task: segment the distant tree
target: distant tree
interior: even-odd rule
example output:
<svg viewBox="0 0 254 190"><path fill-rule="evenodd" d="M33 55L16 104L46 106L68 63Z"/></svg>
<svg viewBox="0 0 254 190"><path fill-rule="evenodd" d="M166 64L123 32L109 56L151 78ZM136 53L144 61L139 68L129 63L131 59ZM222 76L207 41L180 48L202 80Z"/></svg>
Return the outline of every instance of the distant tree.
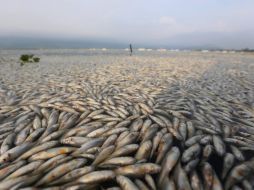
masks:
<svg viewBox="0 0 254 190"><path fill-rule="evenodd" d="M20 60L23 62L29 62L30 55L24 54L20 56Z"/></svg>
<svg viewBox="0 0 254 190"><path fill-rule="evenodd" d="M38 57L34 57L33 60L35 62L39 62L40 60L40 58Z"/></svg>
<svg viewBox="0 0 254 190"><path fill-rule="evenodd" d="M34 57L34 55L32 54L23 54L21 55L19 60L22 62L20 63L22 67L25 63L37 63L41 60L40 59L39 57Z"/></svg>
<svg viewBox="0 0 254 190"><path fill-rule="evenodd" d="M244 48L246 49L242 49L241 51L246 52L254 52L254 49Z"/></svg>

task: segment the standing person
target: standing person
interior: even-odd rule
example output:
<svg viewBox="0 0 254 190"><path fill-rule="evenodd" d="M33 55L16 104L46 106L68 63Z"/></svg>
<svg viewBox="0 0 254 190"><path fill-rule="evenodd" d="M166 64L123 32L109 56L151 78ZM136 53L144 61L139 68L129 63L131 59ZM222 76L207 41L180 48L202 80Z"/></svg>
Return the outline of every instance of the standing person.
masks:
<svg viewBox="0 0 254 190"><path fill-rule="evenodd" d="M130 57L132 54L133 50L132 49L132 45L130 43Z"/></svg>

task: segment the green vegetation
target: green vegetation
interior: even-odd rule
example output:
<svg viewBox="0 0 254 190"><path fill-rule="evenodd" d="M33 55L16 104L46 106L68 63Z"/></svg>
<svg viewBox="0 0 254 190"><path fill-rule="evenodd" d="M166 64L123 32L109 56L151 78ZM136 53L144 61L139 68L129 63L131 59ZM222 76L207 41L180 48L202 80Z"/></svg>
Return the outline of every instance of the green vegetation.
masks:
<svg viewBox="0 0 254 190"><path fill-rule="evenodd" d="M254 49L245 48L245 49L240 50L243 52L254 52Z"/></svg>
<svg viewBox="0 0 254 190"><path fill-rule="evenodd" d="M40 58L36 57L34 57L33 60L35 62L39 62L40 60Z"/></svg>
<svg viewBox="0 0 254 190"><path fill-rule="evenodd" d="M22 66L27 63L37 63L41 60L40 59L39 57L34 57L34 55L32 54L22 54L19 59L20 61L21 66Z"/></svg>

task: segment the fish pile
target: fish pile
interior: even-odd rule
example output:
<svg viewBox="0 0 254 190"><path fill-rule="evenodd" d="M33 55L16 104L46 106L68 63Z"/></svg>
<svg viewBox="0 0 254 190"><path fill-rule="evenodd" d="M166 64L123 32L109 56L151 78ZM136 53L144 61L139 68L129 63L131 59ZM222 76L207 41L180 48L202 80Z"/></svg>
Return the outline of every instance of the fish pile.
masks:
<svg viewBox="0 0 254 190"><path fill-rule="evenodd" d="M145 189L223 190L254 189L254 94L253 65L254 57L250 55L221 55L207 54L203 57L196 53L169 55L163 52L152 56L142 54L131 57L116 55L105 56L101 58L97 55L84 58L86 63L81 62L69 64L63 61L54 65L44 62L19 68L19 64L2 64L0 83L0 189L77 189L126 190ZM44 59L53 60L49 56ZM9 62L6 56L4 61Z"/></svg>

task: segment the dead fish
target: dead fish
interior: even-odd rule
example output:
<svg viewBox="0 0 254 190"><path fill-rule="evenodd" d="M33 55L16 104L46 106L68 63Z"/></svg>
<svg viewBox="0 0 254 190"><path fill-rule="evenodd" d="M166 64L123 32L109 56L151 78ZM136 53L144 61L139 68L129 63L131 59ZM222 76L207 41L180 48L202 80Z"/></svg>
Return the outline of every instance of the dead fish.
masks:
<svg viewBox="0 0 254 190"><path fill-rule="evenodd" d="M114 128L106 131L102 136L109 136L113 134L117 134L121 133L125 131L128 131L128 129L124 127L120 128Z"/></svg>
<svg viewBox="0 0 254 190"><path fill-rule="evenodd" d="M48 121L48 126L51 126L57 123L59 115L59 112L57 110L53 110L49 116Z"/></svg>
<svg viewBox="0 0 254 190"><path fill-rule="evenodd" d="M178 129L180 125L180 120L176 117L174 117L173 120L173 128L177 130L178 130Z"/></svg>
<svg viewBox="0 0 254 190"><path fill-rule="evenodd" d="M113 134L109 136L104 142L101 147L103 149L114 144L117 139L117 135L115 134Z"/></svg>
<svg viewBox="0 0 254 190"><path fill-rule="evenodd" d="M104 149L102 149L102 151L98 153L98 154L92 164L93 165L97 165L105 160L110 157L115 149L115 147L116 146L112 145L110 146L109 146Z"/></svg>
<svg viewBox="0 0 254 190"><path fill-rule="evenodd" d="M158 178L158 185L161 186L163 181L165 177L169 175L169 174L176 164L177 163L180 156L180 150L176 147L172 147L170 151L169 151L165 157L162 162L162 168Z"/></svg>
<svg viewBox="0 0 254 190"><path fill-rule="evenodd" d="M0 187L3 189L10 189L14 186L22 182L24 186L25 185L29 185L35 182L40 176L38 175L32 176L28 176L24 175L26 176L21 176L16 178L7 180L0 182Z"/></svg>
<svg viewBox="0 0 254 190"><path fill-rule="evenodd" d="M157 155L155 163L159 164L162 160L167 152L170 148L173 142L173 138L171 134L170 133L166 133L163 137L159 145L158 150L158 155Z"/></svg>
<svg viewBox="0 0 254 190"><path fill-rule="evenodd" d="M212 188L213 184L214 177L214 173L211 165L207 162L206 162L203 164L202 171L203 176L204 180L205 188L206 189L208 190Z"/></svg>
<svg viewBox="0 0 254 190"><path fill-rule="evenodd" d="M137 144L128 144L130 145L126 145L117 149L113 152L111 156L109 156L110 158L113 157L125 156L136 151L137 149L138 151L139 145Z"/></svg>
<svg viewBox="0 0 254 190"><path fill-rule="evenodd" d="M249 167L243 163L243 164L238 165L233 168L232 169L229 174L226 180L225 184L225 188L226 190L230 189L233 185L242 180L247 176L248 176L251 171L250 167Z"/></svg>
<svg viewBox="0 0 254 190"><path fill-rule="evenodd" d="M70 161L66 163L64 163L58 166L49 172L39 180L36 184L36 186L40 186L46 183L46 184L51 182L60 177L73 170L74 169L78 168L87 162L85 161L87 160L80 158L79 159L75 159Z"/></svg>
<svg viewBox="0 0 254 190"><path fill-rule="evenodd" d="M11 161L15 159L25 152L33 146L33 144L28 142L24 142L24 143L13 148L7 151L3 154L0 157L0 164L4 163L5 162Z"/></svg>
<svg viewBox="0 0 254 190"><path fill-rule="evenodd" d="M242 188L236 185L235 185L230 189L235 190L244 190Z"/></svg>
<svg viewBox="0 0 254 190"><path fill-rule="evenodd" d="M195 159L190 161L185 165L183 169L184 169L187 174L189 174L192 170L196 168L196 167L199 163L200 162L199 158L197 158Z"/></svg>
<svg viewBox="0 0 254 190"><path fill-rule="evenodd" d="M212 145L209 144L207 145L203 148L203 152L202 156L203 154L202 161L207 161L209 159L213 152L213 148L214 149Z"/></svg>
<svg viewBox="0 0 254 190"><path fill-rule="evenodd" d="M252 145L254 145L254 142L251 140L249 140L246 138L245 137L233 136L233 138L225 138L224 140L225 142L239 146L244 146L248 147Z"/></svg>
<svg viewBox="0 0 254 190"><path fill-rule="evenodd" d="M165 128L163 127L167 127L165 123L159 118L155 116L151 115L148 116L152 119L150 120L152 120L159 125L159 126Z"/></svg>
<svg viewBox="0 0 254 190"><path fill-rule="evenodd" d="M202 190L204 189L202 183L202 181L197 172L195 170L191 172L190 175L190 180L191 186L193 190Z"/></svg>
<svg viewBox="0 0 254 190"><path fill-rule="evenodd" d="M120 122L114 127L116 128L120 128L129 126L131 123L131 121L129 120L125 120Z"/></svg>
<svg viewBox="0 0 254 190"><path fill-rule="evenodd" d="M185 145L189 147L190 146L195 145L193 144L199 143L199 141L205 136L203 135L197 135L195 136L194 136L188 139L185 143Z"/></svg>
<svg viewBox="0 0 254 190"><path fill-rule="evenodd" d="M74 152L71 154L74 155L74 156L87 151L88 149L93 147L102 145L102 144L104 140L103 138L97 138L93 139L85 143L78 149Z"/></svg>
<svg viewBox="0 0 254 190"><path fill-rule="evenodd" d="M158 129L157 125L156 127L151 127L148 129L146 131L144 135L143 137L142 135L142 142L140 143L146 142L144 141L152 140L152 136L153 138L154 136L158 130Z"/></svg>
<svg viewBox="0 0 254 190"><path fill-rule="evenodd" d="M200 138L200 144L205 145L210 144L213 140L212 136L210 135L206 135L208 136L204 136L201 140Z"/></svg>
<svg viewBox="0 0 254 190"><path fill-rule="evenodd" d="M38 174L43 171L44 171L44 172L53 168L60 163L64 162L62 161L67 161L71 159L70 157L66 156L66 154L62 154L58 155L49 159L40 165L37 170L36 170L32 173Z"/></svg>
<svg viewBox="0 0 254 190"><path fill-rule="evenodd" d="M121 141L116 144L116 147L119 148L123 146L128 144L132 144L137 139L138 135L138 133L136 132L132 132L130 133L121 140Z"/></svg>
<svg viewBox="0 0 254 190"><path fill-rule="evenodd" d="M139 179L135 179L135 183L139 189L148 190L149 190L149 189L145 183L141 180Z"/></svg>
<svg viewBox="0 0 254 190"><path fill-rule="evenodd" d="M4 154L4 153L10 149L11 149L14 144L14 140L16 136L16 134L14 133L9 134L7 137L6 137L1 145L1 149L0 150L1 150L0 155Z"/></svg>
<svg viewBox="0 0 254 190"><path fill-rule="evenodd" d="M178 129L174 129L173 127L167 127L168 132L172 134L177 140L182 141L183 139L183 138L177 130Z"/></svg>
<svg viewBox="0 0 254 190"><path fill-rule="evenodd" d="M51 148L47 150L42 151L32 155L29 159L31 161L39 160L43 160L51 158L61 154L65 154L70 153L76 150L76 148L72 147L59 147L55 148Z"/></svg>
<svg viewBox="0 0 254 190"><path fill-rule="evenodd" d="M154 115L163 121L166 125L166 127L170 127L173 128L172 122L171 121L168 116L156 115Z"/></svg>
<svg viewBox="0 0 254 190"><path fill-rule="evenodd" d="M77 181L81 183L85 183L87 184L92 183L94 184L103 182L113 180L115 177L115 173L113 171L109 170L102 170L98 171L95 171L87 174L79 178Z"/></svg>
<svg viewBox="0 0 254 190"><path fill-rule="evenodd" d="M181 122L179 128L179 130L180 134L183 139L183 141L185 141L187 137L187 127L185 123L183 122Z"/></svg>
<svg viewBox="0 0 254 190"><path fill-rule="evenodd" d="M120 59L116 56L102 57L104 62L111 62L110 64L98 65L96 56L86 56L87 60L91 62L90 66L79 62L72 65L66 63L54 65L47 63L42 67L34 65L21 69L21 75L7 78L16 70L8 69L12 72L3 72L10 64L4 64L0 71L3 75L0 81L0 178L1 188L12 189L32 189L41 180L45 181L36 189L125 189L170 189L219 190L228 187L228 189L253 189L253 180L254 162L252 157L254 141L253 96L251 78L252 69L248 63L235 65L221 64L208 71L207 62L211 66L214 59L210 60L209 55L203 60L204 64L188 61L192 55L186 54L181 64L176 64L178 57L171 57L171 63L167 62L167 56L159 56L161 59L143 56L136 56L133 65L126 64L130 59ZM108 180L104 180L106 176L100 173L106 169L116 175L124 176L122 180L118 180L110 174ZM66 164L78 159L85 159L84 164L79 167L75 163L66 168ZM78 182L81 177L85 179L94 172L99 172L91 176L89 183ZM17 147L22 146L28 142L32 143L30 147L19 152ZM5 57L0 58L0 62L11 62L15 60ZM69 151L56 151L62 147L74 149ZM34 158L43 152L51 156ZM155 164L154 169L149 168L146 164ZM14 149L15 155L9 154ZM95 63L97 67L89 67ZM178 154L172 150L178 149ZM246 168L238 166L245 164ZM51 153L52 148L57 152Z"/></svg>
<svg viewBox="0 0 254 190"><path fill-rule="evenodd" d="M161 187L162 190L176 190L176 186L174 181L171 176L170 178L167 176L166 175L162 182Z"/></svg>
<svg viewBox="0 0 254 190"><path fill-rule="evenodd" d="M142 108L140 109L144 109L148 114L153 114L153 110L147 105L143 103L142 103L137 104Z"/></svg>
<svg viewBox="0 0 254 190"><path fill-rule="evenodd" d="M195 144L193 145L184 151L182 157L182 162L184 163L188 162L192 159L194 159L200 154L201 148L199 144Z"/></svg>
<svg viewBox="0 0 254 190"><path fill-rule="evenodd" d="M33 121L33 127L34 129L38 129L42 127L42 122L39 116L36 116Z"/></svg>
<svg viewBox="0 0 254 190"><path fill-rule="evenodd" d="M28 135L30 130L30 127L29 126L27 127L22 130L16 135L15 144L15 145L19 145L24 142Z"/></svg>
<svg viewBox="0 0 254 190"><path fill-rule="evenodd" d="M155 174L160 172L161 168L159 165L151 163L143 163L141 164L136 164L122 167L118 167L115 171L116 174L118 175L131 176L135 177L136 176L142 176L146 174Z"/></svg>
<svg viewBox="0 0 254 190"><path fill-rule="evenodd" d="M138 119L134 121L129 128L130 128L130 131L139 131L143 124L143 120L142 119Z"/></svg>
<svg viewBox="0 0 254 190"><path fill-rule="evenodd" d="M95 160L95 155L94 154L86 153L82 153L78 155L72 155L73 157L78 158L85 158L89 160Z"/></svg>
<svg viewBox="0 0 254 190"><path fill-rule="evenodd" d="M73 127L76 123L79 117L79 115L74 113L73 111L74 114L73 115L69 117L67 121L60 125L60 128L67 129Z"/></svg>
<svg viewBox="0 0 254 190"><path fill-rule="evenodd" d="M226 176L228 172L233 166L235 159L234 155L233 155L230 153L226 153L226 154L223 159L223 165L222 174L222 178L223 180Z"/></svg>
<svg viewBox="0 0 254 190"><path fill-rule="evenodd" d="M153 139L152 144L152 148L150 156L150 160L154 155L154 151L155 152L163 136L163 134L160 130L159 133L158 131Z"/></svg>
<svg viewBox="0 0 254 190"><path fill-rule="evenodd" d="M242 185L245 190L252 190L253 186L248 180L243 180Z"/></svg>
<svg viewBox="0 0 254 190"><path fill-rule="evenodd" d="M148 185L150 189L155 190L156 190L156 187L155 182L151 175L147 174L145 176L145 180Z"/></svg>
<svg viewBox="0 0 254 190"><path fill-rule="evenodd" d="M218 132L210 128L203 127L201 126L195 125L195 129L196 128L200 130L205 132L206 133L213 135L217 135L218 133Z"/></svg>
<svg viewBox="0 0 254 190"><path fill-rule="evenodd" d="M152 147L152 143L149 139L149 141L146 141L142 143L136 153L135 158L135 159L139 160L146 159L150 156L150 154Z"/></svg>
<svg viewBox="0 0 254 190"><path fill-rule="evenodd" d="M86 151L86 153L91 154L96 154L100 151L100 147L96 147L98 146L90 148Z"/></svg>
<svg viewBox="0 0 254 190"><path fill-rule="evenodd" d="M221 138L222 137L216 136L218 135L213 135L213 141L215 149L215 150L219 156L223 156L225 154L226 150L225 145Z"/></svg>
<svg viewBox="0 0 254 190"><path fill-rule="evenodd" d="M58 130L59 126L60 125L56 124L55 125L47 127L43 134L40 136L39 140L44 139L42 138L46 137L52 133Z"/></svg>
<svg viewBox="0 0 254 190"><path fill-rule="evenodd" d="M50 141L55 140L63 135L66 131L64 130L59 130L57 131L56 131L52 133L46 137L41 140L42 143Z"/></svg>
<svg viewBox="0 0 254 190"><path fill-rule="evenodd" d="M116 166L118 167L121 166L130 165L135 163L136 159L132 157L113 157L115 158L108 159L102 162L99 166L100 167Z"/></svg>
<svg viewBox="0 0 254 190"><path fill-rule="evenodd" d="M195 129L192 123L193 122L188 121L186 122L187 128L187 133L188 139L189 139L194 136L195 132Z"/></svg>
<svg viewBox="0 0 254 190"><path fill-rule="evenodd" d="M189 181L187 175L183 169L182 168L180 164L180 162L179 162L175 169L174 173L174 177L176 184L177 189L191 190L191 185L190 187Z"/></svg>
<svg viewBox="0 0 254 190"><path fill-rule="evenodd" d="M92 166L86 166L84 167L75 169L69 172L58 179L53 181L53 182L49 183L52 185L62 184L73 181L78 178L84 175L93 171L94 171L95 168Z"/></svg>
<svg viewBox="0 0 254 190"><path fill-rule="evenodd" d="M106 132L110 130L110 127L102 127L93 131L88 134L87 133L87 137L94 138L98 137L102 135ZM107 136L106 134L105 136Z"/></svg>
<svg viewBox="0 0 254 190"><path fill-rule="evenodd" d="M0 180L2 180L9 175L20 168L20 167L24 166L27 162L25 160L21 160L17 162L7 166L1 169L0 170Z"/></svg>
<svg viewBox="0 0 254 190"><path fill-rule="evenodd" d="M58 141L51 141L44 143L40 145L34 147L29 150L23 154L18 158L18 160L25 159L26 159L35 154L41 151L49 149L54 147L59 144Z"/></svg>
<svg viewBox="0 0 254 190"><path fill-rule="evenodd" d="M212 190L223 190L222 184L221 183L217 175L216 174L214 170L213 177L213 181Z"/></svg>
<svg viewBox="0 0 254 190"><path fill-rule="evenodd" d="M139 190L139 188L127 177L121 175L117 175L119 176L116 176L116 180L119 185L120 185L121 189L126 190Z"/></svg>
<svg viewBox="0 0 254 190"><path fill-rule="evenodd" d="M44 118L45 117L48 121L51 114L50 111L46 108L43 108L42 107L41 112ZM53 116L53 115L52 114L52 116Z"/></svg>
<svg viewBox="0 0 254 190"><path fill-rule="evenodd" d="M236 159L240 161L244 161L245 159L244 155L243 154L236 146L230 145L230 146L232 153Z"/></svg>
<svg viewBox="0 0 254 190"><path fill-rule="evenodd" d="M74 146L75 147L80 147L85 143L86 143L94 138L87 137L73 136L70 137L64 138L63 138L60 140L61 144Z"/></svg>
<svg viewBox="0 0 254 190"><path fill-rule="evenodd" d="M123 131L123 132L119 134L116 140L116 144L120 142L121 140L122 142L122 139L126 137L130 132L131 131Z"/></svg>
<svg viewBox="0 0 254 190"><path fill-rule="evenodd" d="M142 127L140 131L140 134L143 134L141 135L145 134L146 131L149 127L150 129L151 124L152 126L152 121L150 119L146 119L144 122Z"/></svg>
<svg viewBox="0 0 254 190"><path fill-rule="evenodd" d="M33 142L39 138L45 130L45 128L40 128L36 129L29 135L28 136L25 140L25 142Z"/></svg>
<svg viewBox="0 0 254 190"><path fill-rule="evenodd" d="M21 167L14 172L5 179L7 179L16 178L23 175L28 173L34 170L39 167L42 163L42 161L36 161L29 163L26 165Z"/></svg>

